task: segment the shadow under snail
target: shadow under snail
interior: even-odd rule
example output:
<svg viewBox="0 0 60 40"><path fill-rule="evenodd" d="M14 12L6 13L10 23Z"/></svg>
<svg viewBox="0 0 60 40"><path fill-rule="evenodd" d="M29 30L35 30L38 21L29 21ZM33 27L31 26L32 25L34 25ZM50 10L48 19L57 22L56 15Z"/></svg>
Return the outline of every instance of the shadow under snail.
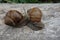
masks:
<svg viewBox="0 0 60 40"><path fill-rule="evenodd" d="M16 10L10 10L10 12L9 10L4 18L5 25L6 24L12 26L17 26L23 18L23 15L19 12Z"/></svg>

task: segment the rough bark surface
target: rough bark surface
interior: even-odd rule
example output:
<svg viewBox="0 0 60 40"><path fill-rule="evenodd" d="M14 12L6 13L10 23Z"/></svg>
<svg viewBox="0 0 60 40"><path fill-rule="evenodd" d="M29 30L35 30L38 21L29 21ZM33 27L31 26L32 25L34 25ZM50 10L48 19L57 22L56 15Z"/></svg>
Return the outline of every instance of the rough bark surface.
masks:
<svg viewBox="0 0 60 40"><path fill-rule="evenodd" d="M0 4L0 40L60 40L60 3L56 3L58 4ZM42 18L42 22L41 26L45 26L44 27L42 30L38 30L38 28L33 27L33 24L32 26L30 22L28 25L27 25L20 28L14 28L4 24L4 19L3 21L5 14L6 16L7 11L12 10L10 9L14 9L22 12L22 13L24 16L26 12L28 12L26 11L32 7L37 7L41 9L43 14Z"/></svg>

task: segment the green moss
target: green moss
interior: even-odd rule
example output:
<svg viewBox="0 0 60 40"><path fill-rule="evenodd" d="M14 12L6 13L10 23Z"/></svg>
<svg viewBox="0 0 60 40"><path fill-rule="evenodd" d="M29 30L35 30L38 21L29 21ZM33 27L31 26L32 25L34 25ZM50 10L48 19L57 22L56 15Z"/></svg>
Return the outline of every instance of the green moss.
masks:
<svg viewBox="0 0 60 40"><path fill-rule="evenodd" d="M58 3L56 2L60 2L60 0L1 0L0 2L1 2L5 3L3 2L11 3L50 3L53 2L51 3L55 2Z"/></svg>

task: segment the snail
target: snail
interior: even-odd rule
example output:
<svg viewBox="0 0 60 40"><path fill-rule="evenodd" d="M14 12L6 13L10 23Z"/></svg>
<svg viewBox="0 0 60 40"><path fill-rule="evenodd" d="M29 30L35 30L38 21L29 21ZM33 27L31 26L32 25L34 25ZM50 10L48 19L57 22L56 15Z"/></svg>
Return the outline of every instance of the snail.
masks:
<svg viewBox="0 0 60 40"><path fill-rule="evenodd" d="M29 9L27 12L30 20L34 26L42 28L40 26L40 25L42 17L42 13L40 9L36 7Z"/></svg>
<svg viewBox="0 0 60 40"><path fill-rule="evenodd" d="M19 23L23 20L23 16L19 11L15 10L9 10L4 18L4 21L6 25L15 26L19 25Z"/></svg>

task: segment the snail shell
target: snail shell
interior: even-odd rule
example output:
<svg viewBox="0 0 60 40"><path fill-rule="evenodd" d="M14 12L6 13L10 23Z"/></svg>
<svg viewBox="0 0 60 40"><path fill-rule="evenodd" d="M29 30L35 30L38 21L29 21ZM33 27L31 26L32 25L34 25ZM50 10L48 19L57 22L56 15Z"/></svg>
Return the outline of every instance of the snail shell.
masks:
<svg viewBox="0 0 60 40"><path fill-rule="evenodd" d="M10 10L10 12L9 10L4 18L5 25L6 24L12 26L17 26L23 18L23 15L19 12L16 10Z"/></svg>
<svg viewBox="0 0 60 40"><path fill-rule="evenodd" d="M41 22L42 14L41 10L39 8L35 7L30 9L27 11L27 12L29 16L30 20L30 21L35 22Z"/></svg>

